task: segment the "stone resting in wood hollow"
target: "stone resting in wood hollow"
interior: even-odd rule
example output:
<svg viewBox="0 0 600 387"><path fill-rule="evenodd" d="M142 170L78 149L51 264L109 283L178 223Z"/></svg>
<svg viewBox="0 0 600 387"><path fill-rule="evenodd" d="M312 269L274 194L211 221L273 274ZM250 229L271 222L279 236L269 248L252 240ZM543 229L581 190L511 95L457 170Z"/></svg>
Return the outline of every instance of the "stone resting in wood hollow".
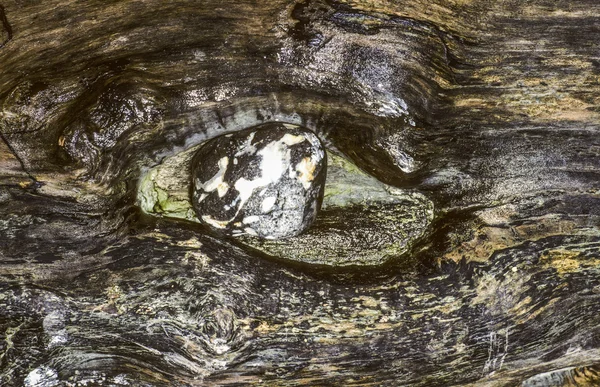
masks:
<svg viewBox="0 0 600 387"><path fill-rule="evenodd" d="M600 57L597 1L386 0L146 1L2 0L0 8L0 386L183 386L218 385L555 386L600 384L600 164L599 107Z"/></svg>

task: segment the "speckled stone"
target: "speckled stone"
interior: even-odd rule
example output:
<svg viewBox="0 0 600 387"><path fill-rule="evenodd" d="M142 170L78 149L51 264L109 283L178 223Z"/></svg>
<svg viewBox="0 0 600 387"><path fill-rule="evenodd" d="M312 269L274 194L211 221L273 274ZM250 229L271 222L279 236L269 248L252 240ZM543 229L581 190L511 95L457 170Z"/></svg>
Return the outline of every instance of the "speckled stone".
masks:
<svg viewBox="0 0 600 387"><path fill-rule="evenodd" d="M297 235L308 228L315 219L322 201L326 172L326 154L320 141L314 133L304 128L285 124L270 123L264 125L217 137L208 141L199 148L192 162L192 203L201 222L226 235L251 235L266 239L280 239Z"/></svg>

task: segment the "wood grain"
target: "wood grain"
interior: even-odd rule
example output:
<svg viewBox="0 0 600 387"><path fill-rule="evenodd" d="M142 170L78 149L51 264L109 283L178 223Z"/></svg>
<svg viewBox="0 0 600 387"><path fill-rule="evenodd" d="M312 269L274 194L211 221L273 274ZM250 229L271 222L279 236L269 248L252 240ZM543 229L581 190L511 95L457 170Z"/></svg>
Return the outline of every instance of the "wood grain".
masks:
<svg viewBox="0 0 600 387"><path fill-rule="evenodd" d="M5 386L129 385L158 386L242 385L457 386L537 386L598 385L600 358L600 254L599 25L600 5L596 1L382 0L322 1L139 1L3 0L0 7L0 382ZM275 119L305 126L320 135L329 150L351 161L364 172L395 188L424 195L434 204L434 220L406 252L375 266L342 268L304 264L266 255L237 240L217 237L193 222L142 213L136 196L140 177L165 159L217 135ZM343 224L353 211L341 209L334 224ZM364 238L377 236L373 226Z"/></svg>

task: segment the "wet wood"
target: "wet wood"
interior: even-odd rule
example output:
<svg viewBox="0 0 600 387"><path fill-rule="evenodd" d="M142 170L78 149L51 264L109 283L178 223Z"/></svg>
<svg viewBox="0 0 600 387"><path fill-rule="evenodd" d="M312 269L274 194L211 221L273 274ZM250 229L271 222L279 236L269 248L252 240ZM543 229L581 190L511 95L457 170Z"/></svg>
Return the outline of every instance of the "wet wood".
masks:
<svg viewBox="0 0 600 387"><path fill-rule="evenodd" d="M190 386L204 385L523 386L596 385L600 382L600 154L599 125L600 71L598 14L600 6L596 1L386 1L108 1L3 0L0 9L0 382L7 386L107 385ZM409 243L410 249L376 265L341 267L308 264L269 256L238 240L219 237L193 222L140 211L138 183L149 169L211 137L276 119L315 130L330 150L390 187L426 197L434 206L433 220ZM340 207L327 235L344 234L344 219L352 216L351 207ZM377 227L370 227L363 237L377 241Z"/></svg>

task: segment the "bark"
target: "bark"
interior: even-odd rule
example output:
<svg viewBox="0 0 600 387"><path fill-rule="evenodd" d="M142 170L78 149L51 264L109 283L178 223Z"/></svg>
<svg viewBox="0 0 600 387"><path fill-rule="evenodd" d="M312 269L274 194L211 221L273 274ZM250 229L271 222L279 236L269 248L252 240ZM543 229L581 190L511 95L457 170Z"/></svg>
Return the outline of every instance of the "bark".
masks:
<svg viewBox="0 0 600 387"><path fill-rule="evenodd" d="M600 190L598 14L600 6L596 1L384 0L324 1L147 1L3 0L0 9L0 384L8 386L131 385L158 386L234 385L545 386L600 384ZM251 239L223 238L181 214L182 206L167 198L185 199L186 168L176 169L175 159L207 139L269 121L281 121L311 128L347 169L331 173L335 195L314 230L302 239L268 249ZM175 190L145 207L144 177L158 176L155 187ZM384 193L418 199L395 202L396 210L384 205ZM311 254L311 243L327 252ZM348 185L374 195L352 193ZM388 238L402 245L383 246Z"/></svg>

